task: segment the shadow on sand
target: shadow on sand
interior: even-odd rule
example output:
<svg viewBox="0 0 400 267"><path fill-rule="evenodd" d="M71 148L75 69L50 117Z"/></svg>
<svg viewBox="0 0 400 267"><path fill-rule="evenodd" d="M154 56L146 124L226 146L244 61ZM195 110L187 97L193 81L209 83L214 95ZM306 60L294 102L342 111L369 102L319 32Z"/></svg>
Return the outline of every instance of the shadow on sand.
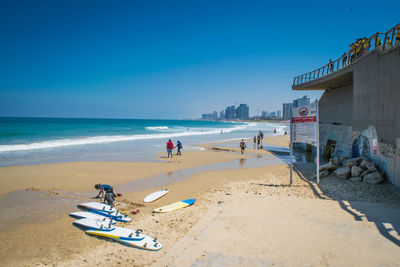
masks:
<svg viewBox="0 0 400 267"><path fill-rule="evenodd" d="M296 151L294 154L293 172L297 174L312 190L317 198L335 200L342 209L354 217L355 221L366 221L374 223L380 234L395 245L400 246L400 189L389 183L374 185L361 182L353 182L349 180L344 180L332 175L330 175L320 180L320 184L317 184L315 179L316 167L314 163L299 159L308 158L297 154L306 152ZM289 150L285 148L278 148L278 153L276 148L266 149L289 164ZM281 185L265 185L268 186L283 186Z"/></svg>

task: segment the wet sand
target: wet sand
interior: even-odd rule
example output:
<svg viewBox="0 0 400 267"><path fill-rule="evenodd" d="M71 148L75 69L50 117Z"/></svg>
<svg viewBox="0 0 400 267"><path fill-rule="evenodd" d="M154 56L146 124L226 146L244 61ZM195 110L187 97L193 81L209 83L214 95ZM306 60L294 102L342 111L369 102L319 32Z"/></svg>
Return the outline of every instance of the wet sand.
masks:
<svg viewBox="0 0 400 267"><path fill-rule="evenodd" d="M0 201L0 209L12 215L27 212L32 215L19 220L24 222L8 227L11 218L2 218L3 227L0 232L2 266L148 266L152 264L156 266L266 266L274 264L280 266L330 266L363 266L396 265L400 259L400 243L398 234L400 223L400 191L389 184L359 186L338 180L334 177L324 178L319 186L310 178L313 173L309 163L297 163L293 183L289 185L289 169L286 163L269 152L249 148L242 156L232 142L233 151L212 151L213 144L207 145L210 150L186 153L172 160L164 159L164 163L119 163L84 163L52 164L44 166L8 167L14 170L0 168L3 195ZM120 199L124 204L121 208L123 212L140 209L140 214L132 215L133 222L124 225L133 229L141 228L148 235L158 238L165 247L156 253L123 246L115 242L89 236L71 224L74 219L67 216L68 212L76 210L75 206L77 202L89 201L88 197L96 193L90 190L95 182L110 183L125 193ZM151 214L152 209L188 198L196 198L197 202L191 207L164 214ZM170 193L153 203L143 204L143 197L156 190L153 186L167 183ZM8 207L12 204L12 194L18 195L27 192L26 199L22 201L17 213ZM288 136L279 136L264 140L265 145L288 144ZM36 203L50 211L45 218L32 218ZM32 186L31 169L37 178L46 173L48 179L40 178L36 186ZM58 178L49 181L50 172L55 170L64 171L57 174ZM77 185L64 185L63 180L71 178ZM31 187L40 191L15 191ZM250 236L243 245L241 235ZM11 181L2 181L17 177L15 186ZM146 187L146 178L151 185ZM370 255L377 255L372 261ZM105 177L100 182L97 177Z"/></svg>

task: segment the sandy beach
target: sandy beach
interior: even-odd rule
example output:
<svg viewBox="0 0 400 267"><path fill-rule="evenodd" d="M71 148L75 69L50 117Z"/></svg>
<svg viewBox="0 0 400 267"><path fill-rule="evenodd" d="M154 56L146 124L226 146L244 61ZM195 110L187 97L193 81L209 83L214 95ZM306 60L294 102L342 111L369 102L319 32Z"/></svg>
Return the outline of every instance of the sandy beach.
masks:
<svg viewBox="0 0 400 267"><path fill-rule="evenodd" d="M268 151L254 149L248 139L245 154L240 154L237 141L224 144L204 144L205 151L182 152L182 156L167 159L163 153L157 162L81 162L0 168L0 185L2 218L0 222L1 252L1 266L229 266L397 266L400 261L400 190L389 184L373 185L344 181L332 176L325 177L318 186L313 179L313 163L296 163L292 185L289 179L289 168L287 164ZM72 225L73 219L67 213L78 210L75 204L86 201L96 194L93 185L100 182L114 185L117 192L127 190L119 200L124 204L120 206L121 211L128 213L139 208L140 213L131 215L133 222L119 225L134 229L143 229L145 234L155 237L165 246L161 251L153 252L128 247L105 239L91 237ZM161 188L156 186L141 190L140 183L146 179L155 185L160 182L171 191L166 196L152 203L143 203L143 197ZM188 198L197 198L194 206L163 214L152 214L152 209ZM287 147L289 143L289 136L275 136L264 139L264 145ZM9 207L18 207L18 214ZM18 217L25 212L29 217Z"/></svg>

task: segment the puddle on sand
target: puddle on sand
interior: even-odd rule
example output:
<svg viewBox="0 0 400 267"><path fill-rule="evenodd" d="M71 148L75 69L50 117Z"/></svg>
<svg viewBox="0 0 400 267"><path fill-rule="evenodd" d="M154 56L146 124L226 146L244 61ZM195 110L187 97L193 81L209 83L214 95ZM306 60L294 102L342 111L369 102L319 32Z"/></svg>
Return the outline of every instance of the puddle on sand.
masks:
<svg viewBox="0 0 400 267"><path fill-rule="evenodd" d="M255 158L242 158L235 160L227 162L212 164L203 166L194 167L189 169L177 170L171 173L163 174L156 175L151 177L135 180L116 186L115 187L115 192L127 193L151 189L152 188L162 188L167 186L168 184L182 181L198 173L217 170L239 169L242 168L253 168L276 165L281 164L286 164L283 160L278 158L274 156L266 155L255 155Z"/></svg>

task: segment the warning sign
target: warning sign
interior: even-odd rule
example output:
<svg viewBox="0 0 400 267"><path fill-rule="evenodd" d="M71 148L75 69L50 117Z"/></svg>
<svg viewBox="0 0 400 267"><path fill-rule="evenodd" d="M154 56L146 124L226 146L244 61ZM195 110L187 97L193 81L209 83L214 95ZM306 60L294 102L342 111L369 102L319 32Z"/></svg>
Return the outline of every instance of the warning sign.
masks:
<svg viewBox="0 0 400 267"><path fill-rule="evenodd" d="M298 107L292 109L292 116L293 138L293 142L303 142L314 145L316 144L316 140L315 136L316 132L316 104L315 102L306 106Z"/></svg>

